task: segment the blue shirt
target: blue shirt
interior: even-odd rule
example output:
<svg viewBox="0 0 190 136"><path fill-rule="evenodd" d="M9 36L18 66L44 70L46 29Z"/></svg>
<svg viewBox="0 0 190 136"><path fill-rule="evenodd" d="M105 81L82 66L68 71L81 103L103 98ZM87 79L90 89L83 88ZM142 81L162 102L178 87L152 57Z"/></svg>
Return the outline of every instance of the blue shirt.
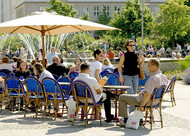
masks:
<svg viewBox="0 0 190 136"><path fill-rule="evenodd" d="M53 58L54 56L58 56L58 53L54 52L56 53L49 53L47 56L48 63L51 64L53 63Z"/></svg>

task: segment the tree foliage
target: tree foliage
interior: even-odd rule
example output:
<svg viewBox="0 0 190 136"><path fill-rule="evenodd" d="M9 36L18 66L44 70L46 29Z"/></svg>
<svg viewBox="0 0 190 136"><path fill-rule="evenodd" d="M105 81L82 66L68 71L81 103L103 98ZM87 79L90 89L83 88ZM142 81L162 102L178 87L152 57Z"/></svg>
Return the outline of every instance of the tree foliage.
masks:
<svg viewBox="0 0 190 136"><path fill-rule="evenodd" d="M46 8L46 11L49 12L55 12L61 15L72 17L75 17L77 13L76 9L75 11L74 11L73 5L69 5L69 4L65 2L61 2L60 0L51 0L47 3L51 6L48 8Z"/></svg>
<svg viewBox="0 0 190 136"><path fill-rule="evenodd" d="M79 18L81 19L84 20L88 20L86 21L90 20L89 15L88 13L83 16Z"/></svg>
<svg viewBox="0 0 190 136"><path fill-rule="evenodd" d="M103 11L99 13L101 14L98 15L98 23L104 24L105 25L109 24L109 23L111 19L111 17L107 14L105 6L104 5Z"/></svg>
<svg viewBox="0 0 190 136"><path fill-rule="evenodd" d="M121 32L117 31L113 31L110 33L116 36L120 33L123 38L131 38L131 34L133 33L135 37L139 37L141 34L141 24L142 20L141 11L141 7L138 0L127 0L126 4L122 9L119 15L115 11L114 17L111 21L111 26L113 26L122 29L122 31ZM146 6L144 9L144 15L143 13L144 19L144 33L145 35L150 33L154 25L154 18L153 13L152 15L150 11Z"/></svg>
<svg viewBox="0 0 190 136"><path fill-rule="evenodd" d="M184 0L169 0L171 1L166 1L166 4L161 4L160 7L160 11L157 20L158 20L158 24L156 25L156 29L160 34L172 39L172 43L173 47L175 45L175 41L177 40L179 36L183 36L187 35L187 33L190 28L189 29L190 21L190 7L184 5Z"/></svg>

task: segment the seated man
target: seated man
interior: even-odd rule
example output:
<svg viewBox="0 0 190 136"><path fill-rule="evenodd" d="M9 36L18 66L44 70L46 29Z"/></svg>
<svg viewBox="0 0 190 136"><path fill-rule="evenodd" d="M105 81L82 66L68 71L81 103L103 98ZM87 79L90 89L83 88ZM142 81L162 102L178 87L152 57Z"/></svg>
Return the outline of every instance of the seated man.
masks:
<svg viewBox="0 0 190 136"><path fill-rule="evenodd" d="M114 119L113 115L111 115L111 104L107 105L108 101L110 102L110 97L104 93L103 94L103 90L97 81L94 77L90 77L90 65L86 63L83 63L81 66L81 72L80 72L78 77L76 77L74 81L79 80L81 80L88 84L91 89L94 96L96 102L104 102L104 106L107 120L105 121L110 122L112 122L110 121Z"/></svg>
<svg viewBox="0 0 190 136"><path fill-rule="evenodd" d="M167 85L168 83L168 82L167 78L163 75L159 69L159 61L157 59L153 59L151 58L148 63L148 67L149 71L151 74L150 78L146 82L144 90L138 94L123 94L119 96L119 115L120 117L124 117L124 121L116 125L121 126L125 126L125 124L128 118L128 113L127 106L130 105L136 105L140 106L140 110L143 112L144 111L144 107L151 97L152 94L154 89L157 88L161 87L163 85Z"/></svg>
<svg viewBox="0 0 190 136"><path fill-rule="evenodd" d="M2 64L0 64L0 69L7 69L11 71L12 73L13 70L12 68L12 64L9 64L9 58L7 57L3 57L2 60Z"/></svg>
<svg viewBox="0 0 190 136"><path fill-rule="evenodd" d="M68 74L69 70L69 68L67 68L64 66L60 65L60 60L58 56L54 56L53 59L53 63L47 67L47 69L50 73L60 76L64 76Z"/></svg>

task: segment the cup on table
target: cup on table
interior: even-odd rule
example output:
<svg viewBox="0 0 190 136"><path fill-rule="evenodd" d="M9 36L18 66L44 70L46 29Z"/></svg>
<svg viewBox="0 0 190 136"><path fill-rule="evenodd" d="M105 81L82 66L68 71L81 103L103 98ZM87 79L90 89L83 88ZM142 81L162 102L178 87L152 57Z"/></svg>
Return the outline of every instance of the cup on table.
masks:
<svg viewBox="0 0 190 136"><path fill-rule="evenodd" d="M21 81L24 80L23 76L20 76L20 79Z"/></svg>

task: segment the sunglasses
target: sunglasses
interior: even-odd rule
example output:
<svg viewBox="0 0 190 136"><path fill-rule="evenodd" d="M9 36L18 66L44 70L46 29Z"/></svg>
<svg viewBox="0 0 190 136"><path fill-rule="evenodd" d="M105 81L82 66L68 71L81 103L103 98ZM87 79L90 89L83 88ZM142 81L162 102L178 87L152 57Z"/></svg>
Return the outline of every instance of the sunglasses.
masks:
<svg viewBox="0 0 190 136"><path fill-rule="evenodd" d="M128 45L131 47L136 46L134 45Z"/></svg>

